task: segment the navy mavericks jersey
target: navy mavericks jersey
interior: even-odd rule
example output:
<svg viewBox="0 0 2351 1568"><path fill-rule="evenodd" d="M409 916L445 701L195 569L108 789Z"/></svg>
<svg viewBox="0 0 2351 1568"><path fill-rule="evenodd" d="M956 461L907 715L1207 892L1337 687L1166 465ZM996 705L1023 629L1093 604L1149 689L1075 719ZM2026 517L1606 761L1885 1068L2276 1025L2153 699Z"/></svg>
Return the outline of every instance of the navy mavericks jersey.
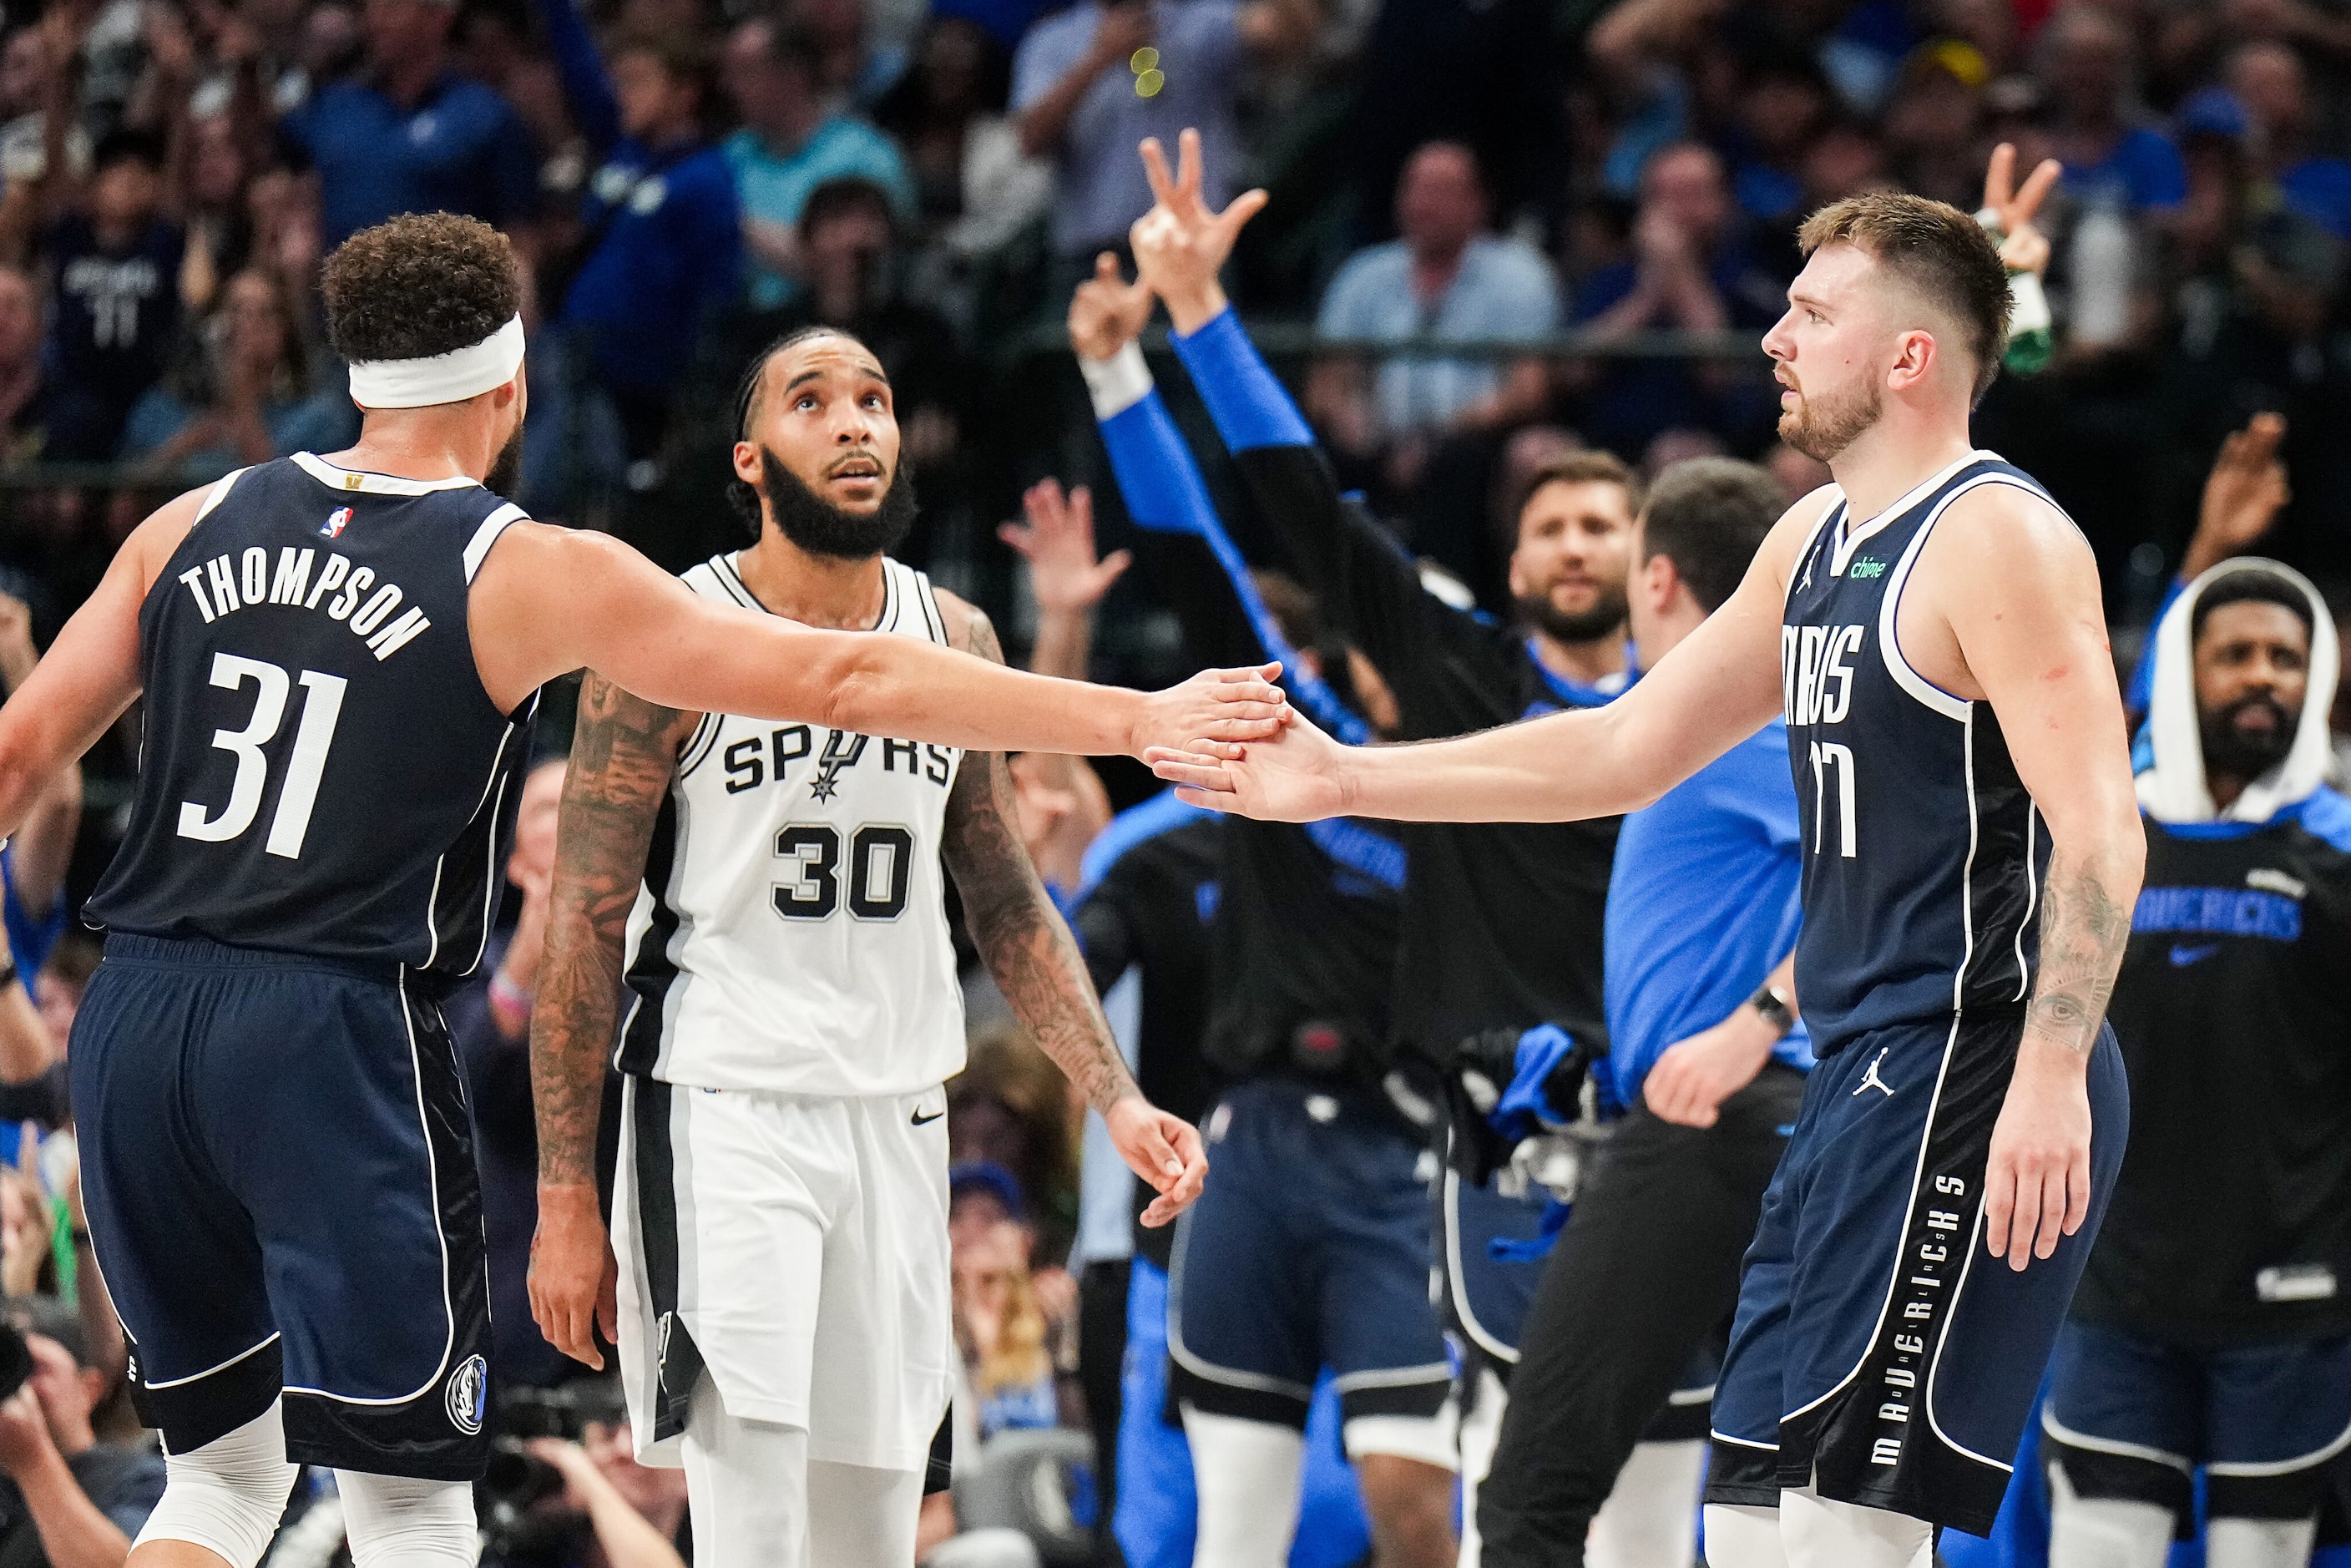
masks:
<svg viewBox="0 0 2351 1568"><path fill-rule="evenodd" d="M2035 904L2047 858L2047 834L2016 771L1991 705L1961 700L1932 685L1906 663L1894 632L1901 592L1936 522L1958 496L1984 485L2013 485L2047 499L2038 483L1994 455L1979 451L1923 482L1872 520L1855 525L1844 500L1834 503L1794 563L1782 637L1784 711L1804 841L1797 986L1816 1054L1826 1058L1865 1031L1985 1007L2022 1007L2030 993L2038 940Z"/></svg>
<svg viewBox="0 0 2351 1568"><path fill-rule="evenodd" d="M509 779L527 749L529 708L501 715L482 687L467 628L468 585L494 541L522 511L471 480L417 481L341 470L307 453L231 474L217 485L141 609L146 735L129 831L87 915L107 928L383 965L448 979L472 970L485 943L516 804Z"/></svg>
<svg viewBox="0 0 2351 1568"><path fill-rule="evenodd" d="M2131 1094L2130 1145L2074 1306L2074 1314L2164 1343L2201 1346L2327 1337L2351 1332L2351 802L2324 788L2263 823L2147 824L2147 873L2109 1013L2127 1064Z"/></svg>

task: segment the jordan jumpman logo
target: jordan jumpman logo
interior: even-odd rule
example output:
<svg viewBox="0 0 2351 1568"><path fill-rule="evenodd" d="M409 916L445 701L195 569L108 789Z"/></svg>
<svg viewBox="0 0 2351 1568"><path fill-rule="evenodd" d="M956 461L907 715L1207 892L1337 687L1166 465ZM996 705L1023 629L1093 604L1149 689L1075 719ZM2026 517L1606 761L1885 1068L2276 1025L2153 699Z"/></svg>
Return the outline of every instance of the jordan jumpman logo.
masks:
<svg viewBox="0 0 2351 1568"><path fill-rule="evenodd" d="M1853 1093L1853 1097L1857 1097L1866 1090L1876 1088L1890 1098L1894 1096L1895 1090L1879 1077L1879 1068L1891 1047L1882 1049L1866 1069L1863 1079Z"/></svg>

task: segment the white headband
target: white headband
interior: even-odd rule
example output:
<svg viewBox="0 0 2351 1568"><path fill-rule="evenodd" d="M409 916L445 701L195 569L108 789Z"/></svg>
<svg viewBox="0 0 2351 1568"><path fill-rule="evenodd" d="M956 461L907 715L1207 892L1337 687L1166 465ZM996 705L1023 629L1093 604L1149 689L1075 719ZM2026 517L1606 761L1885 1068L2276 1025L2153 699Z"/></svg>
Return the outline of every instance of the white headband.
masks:
<svg viewBox="0 0 2351 1568"><path fill-rule="evenodd" d="M524 326L517 315L486 339L472 345L427 358L352 362L348 369L350 399L362 409L403 409L461 402L512 382L523 362L525 350Z"/></svg>

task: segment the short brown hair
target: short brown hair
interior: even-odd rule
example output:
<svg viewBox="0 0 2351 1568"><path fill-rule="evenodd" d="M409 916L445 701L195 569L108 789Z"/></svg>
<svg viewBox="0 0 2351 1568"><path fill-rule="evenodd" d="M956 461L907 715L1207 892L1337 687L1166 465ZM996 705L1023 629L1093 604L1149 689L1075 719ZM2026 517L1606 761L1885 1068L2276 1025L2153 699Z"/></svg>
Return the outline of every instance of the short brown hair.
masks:
<svg viewBox="0 0 2351 1568"><path fill-rule="evenodd" d="M1799 249L1808 256L1824 246L1847 243L1860 248L1964 326L1976 365L1972 393L1980 398L1999 371L2011 315L2007 275L1994 243L1975 218L1949 204L1907 193L1872 192L1838 201L1815 212L1799 230Z"/></svg>
<svg viewBox="0 0 2351 1568"><path fill-rule="evenodd" d="M1521 519L1528 505L1541 491L1553 484L1614 484L1625 490L1628 510L1637 515L1643 503L1643 488L1637 473L1610 452L1596 449L1574 452L1541 465L1525 481L1507 518L1502 520L1502 546L1506 551L1517 549Z"/></svg>
<svg viewBox="0 0 2351 1568"><path fill-rule="evenodd" d="M1760 547L1789 503L1783 487L1761 466L1724 457L1698 457L1669 465L1652 485L1642 517L1643 562L1660 554L1667 557L1702 610L1710 614L1736 591Z"/></svg>
<svg viewBox="0 0 2351 1568"><path fill-rule="evenodd" d="M428 358L470 346L488 338L519 312L519 274L514 250L505 235L475 218L436 213L402 215L351 235L327 258L322 277L328 337L336 352L350 362Z"/></svg>

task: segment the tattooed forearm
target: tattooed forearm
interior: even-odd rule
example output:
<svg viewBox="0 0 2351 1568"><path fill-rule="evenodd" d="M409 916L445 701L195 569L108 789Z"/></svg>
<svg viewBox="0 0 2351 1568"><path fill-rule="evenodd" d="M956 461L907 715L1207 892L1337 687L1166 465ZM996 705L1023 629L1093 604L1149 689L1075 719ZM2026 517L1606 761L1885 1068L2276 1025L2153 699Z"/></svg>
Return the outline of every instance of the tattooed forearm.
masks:
<svg viewBox="0 0 2351 1568"><path fill-rule="evenodd" d="M2027 1018L2027 1034L2085 1056L2094 1045L2108 1003L2130 931L2129 899L2134 889L2124 886L2119 868L2061 848L2052 858L2042 910L2040 972Z"/></svg>
<svg viewBox="0 0 2351 1568"><path fill-rule="evenodd" d="M651 832L675 769L679 742L695 716L643 702L590 673L585 680L560 813L556 873L532 1027L531 1066L541 1183L592 1185L605 1066L612 1044L620 993L626 921L638 895Z"/></svg>
<svg viewBox="0 0 2351 1568"><path fill-rule="evenodd" d="M946 810L945 856L963 900L968 931L1018 1019L1097 1111L1137 1092L1103 1016L1081 954L1063 919L1046 893L1020 840L1009 770L1001 754L974 754L965 757ZM955 643L968 652L1001 663L1003 656L992 626L977 610L969 610L969 623Z"/></svg>

